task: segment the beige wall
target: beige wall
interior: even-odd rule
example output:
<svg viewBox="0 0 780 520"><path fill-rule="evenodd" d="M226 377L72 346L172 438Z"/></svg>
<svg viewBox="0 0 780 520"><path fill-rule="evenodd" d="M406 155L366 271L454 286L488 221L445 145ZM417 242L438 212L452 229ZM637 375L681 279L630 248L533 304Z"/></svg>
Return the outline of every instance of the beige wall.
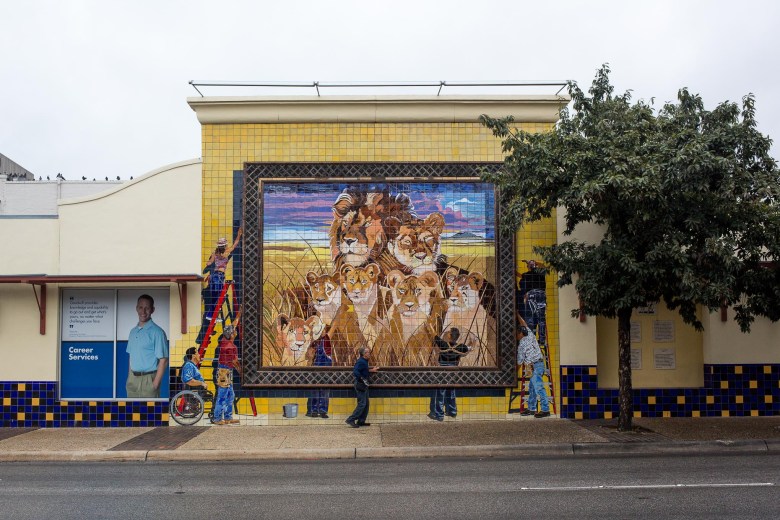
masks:
<svg viewBox="0 0 780 520"><path fill-rule="evenodd" d="M47 299L46 335L39 335L39 323L40 315L32 287L26 284L0 284L0 360L0 381L51 381L56 379L57 361L58 322L59 312L58 290L55 285L47 287Z"/></svg>
<svg viewBox="0 0 780 520"><path fill-rule="evenodd" d="M683 322L676 311L671 311L663 305L659 305L655 315L638 315L635 309L631 321L641 324L641 342L632 344L631 349L642 349L642 369L632 369L632 381L634 388L663 388L702 387L704 382L703 361L703 349L702 334ZM598 364L599 386L603 388L618 388L618 343L617 320L598 317L597 321L598 339ZM674 342L654 342L653 337L653 324L655 320L671 321L674 325ZM655 348L674 349L676 369L655 369L653 356Z"/></svg>
<svg viewBox="0 0 780 520"><path fill-rule="evenodd" d="M201 161L193 160L160 169L103 194L60 202L60 275L86 274L191 274L200 272L201 226Z"/></svg>
<svg viewBox="0 0 780 520"><path fill-rule="evenodd" d="M569 285L559 290L560 301L559 310L560 344L560 359L561 365L597 365L597 330L595 317L587 316L584 323L571 316L571 310L579 308L579 302L574 285ZM565 228L565 211L562 207L557 210L557 239L558 243L571 239L593 243L599 241L603 233L600 227L589 224L582 224L576 228L574 233L571 237L562 235Z"/></svg>
<svg viewBox="0 0 780 520"><path fill-rule="evenodd" d="M59 256L59 221L55 218L2 218L0 224L0 275L39 274L50 274L56 272Z"/></svg>
<svg viewBox="0 0 780 520"><path fill-rule="evenodd" d="M727 322L721 321L719 312L709 313L703 317L704 330L704 362L708 364L749 364L780 363L780 322L772 324L769 320L759 318L753 323L749 334L742 333L737 323L733 320L734 311L729 309Z"/></svg>

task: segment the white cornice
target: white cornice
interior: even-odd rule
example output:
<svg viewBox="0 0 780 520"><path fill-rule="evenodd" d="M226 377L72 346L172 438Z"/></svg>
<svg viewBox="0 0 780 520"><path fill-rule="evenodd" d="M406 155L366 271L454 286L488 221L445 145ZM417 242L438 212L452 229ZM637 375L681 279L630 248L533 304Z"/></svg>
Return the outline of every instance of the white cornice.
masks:
<svg viewBox="0 0 780 520"><path fill-rule="evenodd" d="M493 96L331 96L323 97L309 96L287 97L192 97L187 100L201 124L276 123L439 123L478 122L480 115L487 114L493 117L513 116L517 122L552 123L558 120L559 110L569 102L569 96L514 96L497 95Z"/></svg>

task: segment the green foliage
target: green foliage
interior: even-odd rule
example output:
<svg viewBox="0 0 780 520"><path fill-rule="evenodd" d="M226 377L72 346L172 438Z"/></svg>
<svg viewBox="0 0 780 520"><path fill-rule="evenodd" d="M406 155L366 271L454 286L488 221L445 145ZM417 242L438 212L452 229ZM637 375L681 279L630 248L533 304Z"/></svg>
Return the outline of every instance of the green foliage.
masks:
<svg viewBox="0 0 780 520"><path fill-rule="evenodd" d="M724 303L734 306L739 324L746 332L756 315L780 320L780 175L775 161L769 154L771 141L757 130L753 95L744 97L741 106L727 101L708 112L699 96L681 88L676 103L667 103L658 111L644 101L632 102L630 92L617 96L609 80L609 66L600 68L587 94L574 81L568 84L573 110L563 108L556 128L552 132L535 134L514 129L512 119L492 119L482 115L482 122L502 140L506 158L502 172L485 174L483 180L497 184L506 210L501 216L501 226L513 230L528 222L550 216L554 207L565 209L565 236L586 223L599 225L605 233L599 243L584 243L573 239L537 250L559 274L559 285L574 284L587 314L615 317L620 309L630 309L663 299L671 309L677 309L685 321L701 329L696 310L698 304L714 310Z"/></svg>

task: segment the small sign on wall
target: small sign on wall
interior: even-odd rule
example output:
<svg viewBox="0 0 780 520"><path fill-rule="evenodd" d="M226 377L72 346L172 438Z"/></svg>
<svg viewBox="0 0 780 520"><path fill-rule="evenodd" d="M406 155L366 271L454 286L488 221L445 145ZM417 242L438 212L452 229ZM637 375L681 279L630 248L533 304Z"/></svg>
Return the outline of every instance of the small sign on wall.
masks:
<svg viewBox="0 0 780 520"><path fill-rule="evenodd" d="M656 304L654 303L644 307L637 307L636 311L638 315L656 315Z"/></svg>
<svg viewBox="0 0 780 520"><path fill-rule="evenodd" d="M642 370L642 349L631 349L631 366L632 370Z"/></svg>
<svg viewBox="0 0 780 520"><path fill-rule="evenodd" d="M657 320L653 322L653 342L674 342L675 336L674 322L671 320Z"/></svg>
<svg viewBox="0 0 780 520"><path fill-rule="evenodd" d="M630 321L630 342L633 344L637 343L641 343L642 339L641 330L641 323L637 321Z"/></svg>
<svg viewBox="0 0 780 520"><path fill-rule="evenodd" d="M654 368L658 370L671 370L676 369L676 358L675 349L671 348L656 348L654 351Z"/></svg>

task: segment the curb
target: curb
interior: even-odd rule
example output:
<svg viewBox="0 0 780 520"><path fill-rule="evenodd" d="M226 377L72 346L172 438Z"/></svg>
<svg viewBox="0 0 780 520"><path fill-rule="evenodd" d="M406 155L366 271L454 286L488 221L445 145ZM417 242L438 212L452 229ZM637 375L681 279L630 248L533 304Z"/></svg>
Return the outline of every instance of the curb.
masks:
<svg viewBox="0 0 780 520"><path fill-rule="evenodd" d="M765 440L717 440L715 441L680 441L660 443L579 443L571 445L575 455L614 455L671 454L708 453L746 453L765 452L769 451ZM779 444L776 450L780 450Z"/></svg>
<svg viewBox="0 0 780 520"><path fill-rule="evenodd" d="M479 458L502 457L522 458L633 455L663 455L757 453L780 454L780 440L768 440L752 440L682 441L659 443L564 443L504 445L448 446L368 447L296 449L292 448L253 450L193 450L73 451L18 451L0 452L0 462L185 462L288 460L327 460L426 458Z"/></svg>
<svg viewBox="0 0 780 520"><path fill-rule="evenodd" d="M331 459L355 459L355 448L294 449L284 448L280 449L250 450L157 450L146 452L146 461L241 461L264 460L308 460Z"/></svg>
<svg viewBox="0 0 780 520"><path fill-rule="evenodd" d="M127 451L49 451L18 451L0 452L0 462L142 462L146 460L148 452L139 450Z"/></svg>
<svg viewBox="0 0 780 520"><path fill-rule="evenodd" d="M557 444L492 445L461 446L397 447L355 448L355 458L360 459L393 458L428 458L451 457L455 458L462 457L520 457L524 458L558 456L574 456L573 445L569 443L561 443Z"/></svg>

